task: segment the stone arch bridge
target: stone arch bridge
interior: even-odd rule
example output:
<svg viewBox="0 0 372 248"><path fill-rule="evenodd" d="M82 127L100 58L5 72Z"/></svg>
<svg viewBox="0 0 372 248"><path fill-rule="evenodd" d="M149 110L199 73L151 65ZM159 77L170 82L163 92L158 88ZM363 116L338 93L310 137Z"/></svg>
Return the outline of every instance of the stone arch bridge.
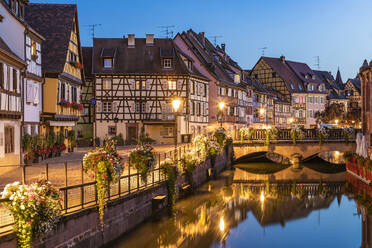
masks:
<svg viewBox="0 0 372 248"><path fill-rule="evenodd" d="M267 145L262 143L252 142L234 142L233 146L235 157L237 160L249 155L267 152L275 153L287 158L292 159L296 158L297 160L301 161L310 157L318 155L319 153L326 152L336 151L341 152L353 151L357 148L355 142L345 143L347 142L326 142L320 145L319 142L298 142L296 145L291 142L284 142L274 143Z"/></svg>

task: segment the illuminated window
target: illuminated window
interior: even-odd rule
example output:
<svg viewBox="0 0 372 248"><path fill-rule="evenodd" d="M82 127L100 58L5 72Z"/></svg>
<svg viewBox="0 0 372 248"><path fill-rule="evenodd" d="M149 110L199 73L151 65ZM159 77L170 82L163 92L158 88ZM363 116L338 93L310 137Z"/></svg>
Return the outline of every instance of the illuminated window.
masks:
<svg viewBox="0 0 372 248"><path fill-rule="evenodd" d="M172 68L172 60L170 59L164 59L163 63L163 67L166 68Z"/></svg>
<svg viewBox="0 0 372 248"><path fill-rule="evenodd" d="M38 59L37 58L36 42L32 40L31 43L31 58L34 60Z"/></svg>
<svg viewBox="0 0 372 248"><path fill-rule="evenodd" d="M108 58L104 59L104 68L112 68L113 62L112 58Z"/></svg>
<svg viewBox="0 0 372 248"><path fill-rule="evenodd" d="M176 90L177 86L176 81L168 81L168 89L171 90Z"/></svg>
<svg viewBox="0 0 372 248"><path fill-rule="evenodd" d="M138 80L136 82L136 90L146 89L146 81L142 81Z"/></svg>
<svg viewBox="0 0 372 248"><path fill-rule="evenodd" d="M110 90L111 88L111 80L109 79L103 79L103 89L106 90Z"/></svg>

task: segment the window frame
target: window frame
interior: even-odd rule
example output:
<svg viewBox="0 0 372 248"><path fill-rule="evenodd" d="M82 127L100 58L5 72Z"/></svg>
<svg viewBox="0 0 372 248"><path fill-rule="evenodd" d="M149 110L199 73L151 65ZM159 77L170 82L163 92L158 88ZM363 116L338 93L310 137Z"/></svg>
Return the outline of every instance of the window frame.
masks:
<svg viewBox="0 0 372 248"><path fill-rule="evenodd" d="M106 69L112 69L113 67L113 58L104 58L103 61L103 68ZM109 61L111 63L110 66L106 65L106 61Z"/></svg>
<svg viewBox="0 0 372 248"><path fill-rule="evenodd" d="M164 58L163 61L163 68L166 69L171 69L172 67L172 59L170 58Z"/></svg>

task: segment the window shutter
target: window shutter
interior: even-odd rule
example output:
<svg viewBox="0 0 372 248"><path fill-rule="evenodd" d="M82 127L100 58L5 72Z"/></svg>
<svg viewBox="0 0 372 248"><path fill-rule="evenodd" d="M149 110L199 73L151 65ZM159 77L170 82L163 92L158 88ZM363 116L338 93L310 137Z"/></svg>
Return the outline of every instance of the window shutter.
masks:
<svg viewBox="0 0 372 248"><path fill-rule="evenodd" d="M33 88L34 92L34 103L35 105L39 104L40 100L39 99L39 87L35 85Z"/></svg>
<svg viewBox="0 0 372 248"><path fill-rule="evenodd" d="M3 88L4 86L4 64L2 63L0 63L0 87Z"/></svg>
<svg viewBox="0 0 372 248"><path fill-rule="evenodd" d="M12 90L17 90L18 81L18 77L17 77L18 75L17 71L14 67L13 69L13 85Z"/></svg>
<svg viewBox="0 0 372 248"><path fill-rule="evenodd" d="M118 108L118 106L117 102L113 102L113 103L112 107L113 105L112 109L113 107L113 112L116 113Z"/></svg>
<svg viewBox="0 0 372 248"><path fill-rule="evenodd" d="M99 113L102 112L102 102L98 101L96 103L97 108L97 112Z"/></svg>

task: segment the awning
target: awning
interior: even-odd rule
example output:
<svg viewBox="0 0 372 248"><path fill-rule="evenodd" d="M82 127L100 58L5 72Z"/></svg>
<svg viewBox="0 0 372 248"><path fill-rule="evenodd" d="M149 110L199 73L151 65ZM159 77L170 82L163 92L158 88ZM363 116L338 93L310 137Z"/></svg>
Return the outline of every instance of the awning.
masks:
<svg viewBox="0 0 372 248"><path fill-rule="evenodd" d="M71 127L75 126L76 123L71 121L49 121L49 125L52 126L57 126L62 127L60 126L67 127Z"/></svg>

